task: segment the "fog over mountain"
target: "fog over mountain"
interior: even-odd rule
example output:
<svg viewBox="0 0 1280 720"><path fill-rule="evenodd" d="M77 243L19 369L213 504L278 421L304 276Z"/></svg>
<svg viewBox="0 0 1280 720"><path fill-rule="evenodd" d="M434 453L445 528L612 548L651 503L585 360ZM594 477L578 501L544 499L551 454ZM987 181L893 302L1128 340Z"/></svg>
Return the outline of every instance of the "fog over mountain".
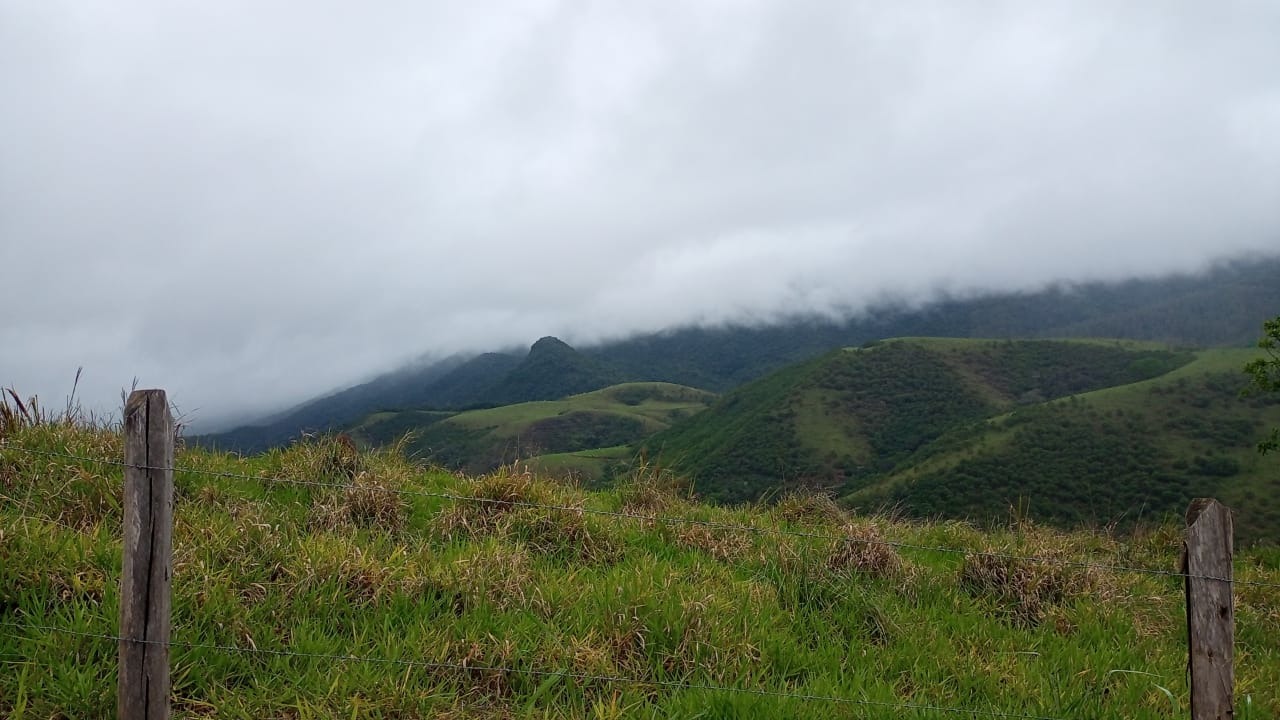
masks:
<svg viewBox="0 0 1280 720"><path fill-rule="evenodd" d="M7 293L0 307L0 383L59 402L83 364L82 398L90 408L110 409L131 377L162 388L203 424L280 407L419 358L522 345L549 334L577 345L688 323L760 322L797 312L849 314L887 297L919 302L938 295L1195 270L1221 257L1280 250L1280 4L1065 1L984 3L715 1L702 3L430 2L263 4L235 0L213 3L0 2L0 263Z"/></svg>

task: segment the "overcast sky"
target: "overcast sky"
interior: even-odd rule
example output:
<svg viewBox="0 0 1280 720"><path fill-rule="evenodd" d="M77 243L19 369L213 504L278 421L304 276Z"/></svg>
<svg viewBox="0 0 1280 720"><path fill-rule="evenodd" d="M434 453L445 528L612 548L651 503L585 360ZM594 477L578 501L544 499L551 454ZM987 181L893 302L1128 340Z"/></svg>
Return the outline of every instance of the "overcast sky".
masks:
<svg viewBox="0 0 1280 720"><path fill-rule="evenodd" d="M782 311L856 309L887 293L919 299L941 290L1029 288L1056 279L1095 279L1193 269L1221 256L1280 247L1280 3L1272 1L801 2L796 0L451 2L0 0L0 383L60 404L81 364L85 404L109 409L132 377L161 388L205 424L305 399L424 355L529 343L547 333L578 343L684 323L768 318Z"/></svg>

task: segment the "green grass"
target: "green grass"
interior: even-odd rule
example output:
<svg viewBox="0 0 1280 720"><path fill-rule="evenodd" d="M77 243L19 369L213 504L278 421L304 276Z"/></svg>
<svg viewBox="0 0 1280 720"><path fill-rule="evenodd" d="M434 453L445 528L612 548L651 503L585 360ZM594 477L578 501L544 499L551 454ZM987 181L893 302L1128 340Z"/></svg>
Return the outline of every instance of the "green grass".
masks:
<svg viewBox="0 0 1280 720"><path fill-rule="evenodd" d="M866 507L893 505L918 513L981 518L999 517L1000 508L1025 505L1036 516L1062 523L1101 525L1117 522L1125 527L1143 516L1180 514L1192 496L1215 496L1237 508L1236 527L1241 542L1280 542L1280 476L1273 461L1256 453L1257 439L1270 427L1280 425L1280 402L1266 397L1240 398L1246 379L1240 369L1258 351L1217 349L1196 352L1192 361L1160 376L1029 406L956 429L925 448L909 462L849 495L849 502Z"/></svg>
<svg viewBox="0 0 1280 720"><path fill-rule="evenodd" d="M1024 405L1141 380L1165 373L1193 359L1193 355L1147 344L1119 341L986 340L946 338L901 338L833 352L812 361L801 363L728 393L706 412L646 440L647 447L694 478L707 495L726 502L752 501L791 486L817 487L849 494L883 481L921 459L920 451L951 432Z"/></svg>
<svg viewBox="0 0 1280 720"><path fill-rule="evenodd" d="M790 495L774 506L712 507L693 502L665 474L643 473L607 492L586 492L513 470L476 478L416 468L391 451L352 453L339 442L317 441L247 459L195 450L179 452L178 466L262 479L176 474L172 659L176 718L351 718L964 717L893 707L902 703L1059 717L1181 718L1187 713L1182 588L1176 578L1038 564L998 565L960 554L889 548L881 540L1165 569L1176 568L1180 544L1177 527L1152 525L1125 537L1061 532L1021 521L983 532L965 524L848 516L817 498ZM103 635L116 632L121 537L118 468L22 453L22 449L119 459L121 439L112 433L57 423L0 429L0 713L10 718L107 717L114 713L116 643L38 629L41 625ZM1237 696L1251 698L1253 717L1280 717L1280 595L1275 588L1237 586ZM1245 550L1236 559L1238 578L1280 584L1280 554L1273 548ZM186 648L181 642L449 665L442 667ZM887 705L861 706L684 686L711 685L768 693L826 695ZM644 521L502 503L527 502L640 515ZM665 521L668 516L758 528L757 534ZM636 679L635 683L529 674L557 672ZM290 486L279 478L330 483L339 487ZM464 495L492 502L456 501L423 494Z"/></svg>
<svg viewBox="0 0 1280 720"><path fill-rule="evenodd" d="M637 383L622 384L554 401L538 401L465 412L452 418L451 422L470 429L486 428L506 437L514 437L524 432L530 423L571 412L594 411L639 417L654 427L664 427L670 424L673 413L690 412L702 409L714 399L714 394L699 390L669 383Z"/></svg>
<svg viewBox="0 0 1280 720"><path fill-rule="evenodd" d="M1184 350L1124 340L988 340L941 338L900 338L831 353L728 393L710 409L645 441L651 454L690 476L706 497L723 502L755 501L795 487L817 488L840 496L848 506L869 510L888 508L918 517L943 517L1000 523L1012 506L1059 526L1130 527L1142 519L1179 515L1194 496L1214 495L1238 508L1237 527L1242 543L1280 543L1280 473L1254 450L1269 428L1280 426L1280 400L1239 397L1248 380L1241 368L1260 351L1247 349Z"/></svg>
<svg viewBox="0 0 1280 720"><path fill-rule="evenodd" d="M408 411L383 411L371 414L349 429L349 433L364 443L381 446L397 442L407 434L421 432L424 428L453 416L455 413L447 411L412 410Z"/></svg>
<svg viewBox="0 0 1280 720"><path fill-rule="evenodd" d="M654 383L626 383L553 401L537 401L463 412L444 419L435 419L415 429L415 436L407 445L410 451L443 465L473 472L487 471L502 464L547 455L557 456L605 447L614 447L638 441L704 409L716 397L711 393L679 385ZM596 463L579 463L573 469L603 470ZM553 458L545 467L556 468L566 462Z"/></svg>
<svg viewBox="0 0 1280 720"><path fill-rule="evenodd" d="M531 458L525 463L532 472L552 478L563 479L590 484L597 483L610 475L615 467L630 460L633 454L631 447L623 445L606 448L601 448L565 453L543 454Z"/></svg>

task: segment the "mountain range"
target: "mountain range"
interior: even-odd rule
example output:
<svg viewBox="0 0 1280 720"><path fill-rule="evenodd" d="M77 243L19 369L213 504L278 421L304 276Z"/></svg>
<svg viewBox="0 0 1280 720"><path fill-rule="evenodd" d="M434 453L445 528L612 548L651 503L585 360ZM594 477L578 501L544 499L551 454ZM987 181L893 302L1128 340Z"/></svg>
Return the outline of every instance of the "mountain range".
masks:
<svg viewBox="0 0 1280 720"><path fill-rule="evenodd" d="M1254 449L1270 427L1280 426L1280 398L1240 396L1247 380L1240 368L1259 351L1246 349L1189 350L1132 340L997 340L906 338L837 350L755 381L724 395L713 407L645 440L645 453L689 478L700 496L724 503L753 501L802 488L840 496L848 506L920 517L947 517L981 522L1006 521L1015 513L1066 525L1124 525L1181 512L1192 497L1215 496L1237 509L1237 534L1244 540L1280 540L1280 475L1270 458L1260 458Z"/></svg>
<svg viewBox="0 0 1280 720"><path fill-rule="evenodd" d="M719 393L839 347L860 345L871 340L905 336L1015 338L1118 337L1200 347L1248 345L1256 337L1262 321L1280 308L1280 256L1226 262L1202 273L1122 282L1054 286L1036 292L1006 293L944 299L917 308L889 302L844 320L804 317L752 326L686 327L575 349L552 337L537 341L526 354L505 351L453 357L419 367L401 369L228 431L191 438L196 444L252 453L285 444L305 433L341 430L380 410L457 410L561 398L623 382L668 382Z"/></svg>

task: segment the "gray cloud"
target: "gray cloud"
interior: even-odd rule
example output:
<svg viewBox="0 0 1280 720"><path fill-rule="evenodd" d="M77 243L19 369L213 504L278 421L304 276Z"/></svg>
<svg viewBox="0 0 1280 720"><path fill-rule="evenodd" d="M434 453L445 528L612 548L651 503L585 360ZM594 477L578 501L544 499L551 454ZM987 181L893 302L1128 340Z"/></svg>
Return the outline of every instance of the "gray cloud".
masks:
<svg viewBox="0 0 1280 720"><path fill-rule="evenodd" d="M0 4L0 253L8 299L0 307L0 381L54 398L67 391L76 365L86 365L85 398L103 408L134 375L171 393L206 422L289 403L419 356L524 343L549 332L583 343L679 323L764 319L795 310L841 313L888 294L920 299L941 289L1024 288L1059 279L1099 279L1191 269L1221 255L1280 248L1280 4L1252 2L992 2L420 3L96 3L51 1Z"/></svg>

